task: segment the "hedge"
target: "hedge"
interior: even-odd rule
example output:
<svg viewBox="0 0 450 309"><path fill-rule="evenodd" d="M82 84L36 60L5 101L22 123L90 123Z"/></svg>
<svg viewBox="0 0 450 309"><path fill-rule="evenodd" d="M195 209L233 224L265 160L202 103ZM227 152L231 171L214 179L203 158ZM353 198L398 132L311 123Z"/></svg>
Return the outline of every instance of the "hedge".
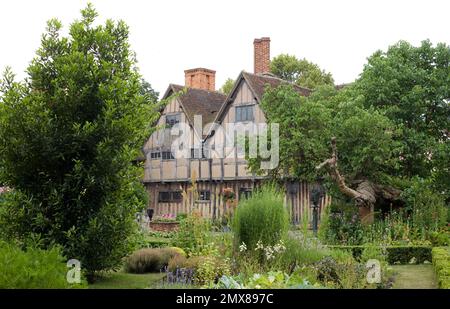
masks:
<svg viewBox="0 0 450 309"><path fill-rule="evenodd" d="M424 263L425 261L432 262L432 254L431 256L432 247L426 246L386 246L386 259L389 264L408 264L414 259L416 263ZM328 248L334 249L338 249L342 250L351 251L355 259L359 259L365 247L363 244L359 246L328 246Z"/></svg>
<svg viewBox="0 0 450 309"><path fill-rule="evenodd" d="M450 247L435 247L432 251L433 264L436 274L439 288L444 289L450 289Z"/></svg>

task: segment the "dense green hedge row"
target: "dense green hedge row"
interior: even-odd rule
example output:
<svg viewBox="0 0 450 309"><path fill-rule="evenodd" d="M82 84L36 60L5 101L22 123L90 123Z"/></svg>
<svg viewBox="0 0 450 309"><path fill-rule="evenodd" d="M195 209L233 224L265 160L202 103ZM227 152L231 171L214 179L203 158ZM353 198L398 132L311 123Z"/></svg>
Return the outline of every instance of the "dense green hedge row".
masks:
<svg viewBox="0 0 450 309"><path fill-rule="evenodd" d="M66 278L68 270L65 258L62 256L59 248L54 248L47 250L43 250L32 247L23 250L17 246L0 241L0 289L8 289L15 288L26 289L41 288L45 289L56 288L82 288L86 286L84 281L80 284L69 284Z"/></svg>
<svg viewBox="0 0 450 309"><path fill-rule="evenodd" d="M433 264L434 266L437 277L439 288L446 289L450 289L450 247L435 247L432 251Z"/></svg>
<svg viewBox="0 0 450 309"><path fill-rule="evenodd" d="M431 262L432 258L431 253L432 247L426 246L385 246L386 252L386 261L390 264L408 264L412 262L417 263L422 263L426 261ZM349 251L351 251L353 255L356 259L359 259L363 251L367 247L362 245L360 246L327 246L330 248L339 249Z"/></svg>

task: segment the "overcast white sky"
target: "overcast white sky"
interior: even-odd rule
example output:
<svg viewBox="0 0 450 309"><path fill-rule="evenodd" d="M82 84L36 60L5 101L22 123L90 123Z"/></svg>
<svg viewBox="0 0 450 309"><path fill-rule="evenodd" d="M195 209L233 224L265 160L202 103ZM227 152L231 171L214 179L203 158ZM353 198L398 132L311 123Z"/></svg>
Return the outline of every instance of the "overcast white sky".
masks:
<svg viewBox="0 0 450 309"><path fill-rule="evenodd" d="M99 22L107 18L122 19L130 26L130 43L137 56L141 72L157 91L164 92L169 83L184 84L184 70L189 68L204 67L216 70L216 87L219 88L228 77L235 78L241 70L253 72L253 39L264 36L271 36L271 57L286 52L313 61L332 73L337 83L351 82L359 75L368 56L378 49L385 49L400 39L407 40L416 45L428 37L433 43L442 42L450 43L450 0L409 1L405 0L338 0L303 1L273 0L173 0L148 1L128 0L124 1L100 0L91 0L100 15ZM44 0L34 1L12 0L0 2L0 70L9 64L20 79L25 76L24 71L40 43L40 37L45 28L45 22L55 16L63 22L66 30L72 21L80 16L79 12L88 1L62 0Z"/></svg>

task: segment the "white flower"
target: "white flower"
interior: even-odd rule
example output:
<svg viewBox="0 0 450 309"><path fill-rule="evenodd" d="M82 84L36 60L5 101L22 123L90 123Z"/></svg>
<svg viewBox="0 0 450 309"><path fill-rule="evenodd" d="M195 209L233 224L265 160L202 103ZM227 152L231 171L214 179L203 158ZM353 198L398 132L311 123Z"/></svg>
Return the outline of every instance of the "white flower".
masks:
<svg viewBox="0 0 450 309"><path fill-rule="evenodd" d="M265 253L266 259L269 260L275 257L274 256L273 254L275 252L273 251L272 247L269 246L264 249Z"/></svg>
<svg viewBox="0 0 450 309"><path fill-rule="evenodd" d="M242 243L239 247L239 251L242 252L247 250L246 244L243 242Z"/></svg>
<svg viewBox="0 0 450 309"><path fill-rule="evenodd" d="M262 242L260 241L262 240L259 240L256 245L255 251L256 250L263 250L264 248L264 246Z"/></svg>

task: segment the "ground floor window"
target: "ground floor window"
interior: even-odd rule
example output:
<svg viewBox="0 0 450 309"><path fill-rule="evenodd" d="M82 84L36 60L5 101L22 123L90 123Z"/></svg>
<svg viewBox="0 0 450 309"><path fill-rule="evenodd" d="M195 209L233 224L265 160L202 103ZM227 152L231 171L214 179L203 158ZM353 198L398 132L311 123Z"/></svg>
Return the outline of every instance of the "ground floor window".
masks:
<svg viewBox="0 0 450 309"><path fill-rule="evenodd" d="M251 197L252 192L252 188L240 188L239 191L239 199L246 199Z"/></svg>
<svg viewBox="0 0 450 309"><path fill-rule="evenodd" d="M209 201L210 199L210 191L208 190L203 190L199 191L199 200L202 201Z"/></svg>
<svg viewBox="0 0 450 309"><path fill-rule="evenodd" d="M180 202L182 199L182 195L180 191L160 191L158 197L158 202Z"/></svg>

